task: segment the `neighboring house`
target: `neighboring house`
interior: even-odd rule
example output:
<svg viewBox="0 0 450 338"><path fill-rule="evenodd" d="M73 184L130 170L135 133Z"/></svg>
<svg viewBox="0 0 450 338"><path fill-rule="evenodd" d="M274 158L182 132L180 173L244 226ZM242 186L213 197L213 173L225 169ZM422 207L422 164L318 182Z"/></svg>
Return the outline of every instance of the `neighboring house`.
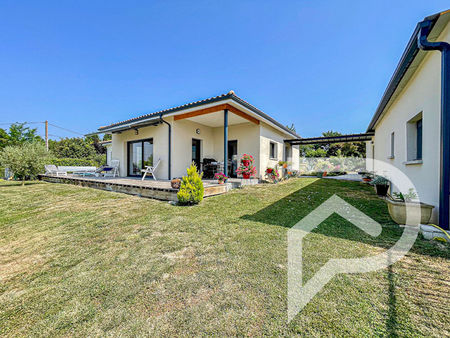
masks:
<svg viewBox="0 0 450 338"><path fill-rule="evenodd" d="M450 89L448 81L450 77L448 65L450 57L447 57L447 69L442 69L441 60L441 52L423 50L423 45L419 49L418 39L422 32L422 37L432 41L439 41L450 42L450 12L446 11L429 17L418 24L395 71L367 130L368 133L374 132L373 140L367 143L367 157L382 161L387 161L401 170L411 179L416 188L421 201L435 206L433 218L434 223L438 220L439 206L445 211L439 216L439 223L443 226L448 228L448 217L449 172L450 120L449 101ZM447 81L446 96L441 95L442 87L441 81ZM376 171L376 164L374 168L367 168ZM440 122L444 121L443 129Z"/></svg>
<svg viewBox="0 0 450 338"><path fill-rule="evenodd" d="M235 176L236 164L244 153L254 156L258 177L263 177L267 167L274 167L278 161L284 160L288 161L292 170L298 170L299 162L299 146L292 146L284 140L300 138L297 134L250 104L240 98L231 91L226 94L141 116L99 128L98 133L112 134L111 146L107 146L108 151L107 160L116 159L120 161L120 176L141 176L141 170L144 165L154 164L160 160L156 173L157 178L168 179L185 175L187 167L194 161L201 169L204 159L214 160L218 162L223 162L224 168L230 176Z"/></svg>

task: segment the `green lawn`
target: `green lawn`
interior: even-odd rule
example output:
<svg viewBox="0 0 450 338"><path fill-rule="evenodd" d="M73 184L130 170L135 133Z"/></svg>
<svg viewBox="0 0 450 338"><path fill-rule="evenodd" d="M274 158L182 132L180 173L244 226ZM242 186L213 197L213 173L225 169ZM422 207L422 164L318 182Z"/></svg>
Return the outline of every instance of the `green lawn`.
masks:
<svg viewBox="0 0 450 338"><path fill-rule="evenodd" d="M45 335L67 336L104 335L269 335L422 336L450 336L450 250L448 245L418 239L413 249L403 260L384 270L365 274L338 275L324 288L291 323L287 324L287 230L334 193L383 224L383 233L374 239L338 216L331 217L306 238L304 246L304 267L307 279L330 258L357 257L378 253L391 246L401 234L401 229L390 220L385 203L374 195L372 188L360 183L320 179L302 178L275 185L258 185L204 200L200 205L192 207L177 207L165 202L68 185L37 183L23 186L4 182L0 186L0 336Z"/></svg>

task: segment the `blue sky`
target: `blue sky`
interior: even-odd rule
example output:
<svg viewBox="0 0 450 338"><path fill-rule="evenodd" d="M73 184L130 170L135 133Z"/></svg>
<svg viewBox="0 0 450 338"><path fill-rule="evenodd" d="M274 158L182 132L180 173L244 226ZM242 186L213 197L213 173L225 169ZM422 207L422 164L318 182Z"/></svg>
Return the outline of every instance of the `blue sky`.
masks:
<svg viewBox="0 0 450 338"><path fill-rule="evenodd" d="M426 16L448 8L448 1L292 1L238 1L15 1L0 1L0 123L19 121L48 121L54 124L82 133L94 131L98 126L228 92L232 88L236 94L285 124L294 123L299 134L304 137L317 136L330 129L346 133L364 132L416 24ZM60 136L77 136L72 133L50 127L50 134Z"/></svg>

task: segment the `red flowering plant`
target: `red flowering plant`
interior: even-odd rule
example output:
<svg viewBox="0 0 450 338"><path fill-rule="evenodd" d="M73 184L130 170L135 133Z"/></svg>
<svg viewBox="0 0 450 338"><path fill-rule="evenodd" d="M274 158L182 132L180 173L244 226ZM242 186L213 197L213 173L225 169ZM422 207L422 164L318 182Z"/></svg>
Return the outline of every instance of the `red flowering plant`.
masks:
<svg viewBox="0 0 450 338"><path fill-rule="evenodd" d="M279 173L277 167L274 168L268 167L265 172L268 179L275 183L278 182L279 178Z"/></svg>
<svg viewBox="0 0 450 338"><path fill-rule="evenodd" d="M248 179L253 176L256 176L257 172L256 173L256 168L253 163L254 163L254 159L251 155L245 154L241 157L240 164L237 170L236 169L237 174L242 175L244 179Z"/></svg>
<svg viewBox="0 0 450 338"><path fill-rule="evenodd" d="M220 182L225 182L228 178L224 173L220 172L221 173L216 173L214 176L214 178L218 180Z"/></svg>
<svg viewBox="0 0 450 338"><path fill-rule="evenodd" d="M246 160L251 161L252 164L254 162L254 158L251 155L247 154L243 154L241 158L241 162L242 161Z"/></svg>

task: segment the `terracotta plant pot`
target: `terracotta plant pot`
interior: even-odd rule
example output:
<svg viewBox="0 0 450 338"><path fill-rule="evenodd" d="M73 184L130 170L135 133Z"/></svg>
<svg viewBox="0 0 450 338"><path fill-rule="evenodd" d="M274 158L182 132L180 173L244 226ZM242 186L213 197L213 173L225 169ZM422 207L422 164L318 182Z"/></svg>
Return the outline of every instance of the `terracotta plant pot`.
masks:
<svg viewBox="0 0 450 338"><path fill-rule="evenodd" d="M327 176L327 172L326 171L324 172L322 177L326 177Z"/></svg>
<svg viewBox="0 0 450 338"><path fill-rule="evenodd" d="M181 180L179 179L172 179L171 182L171 187L174 189L179 189L181 185Z"/></svg>
<svg viewBox="0 0 450 338"><path fill-rule="evenodd" d="M218 180L218 184L224 184L224 180Z"/></svg>
<svg viewBox="0 0 450 338"><path fill-rule="evenodd" d="M408 220L409 224L407 224L406 213L406 203L401 201L388 200L386 200L388 207L389 213L391 217L397 224L402 225L412 225L419 226L418 222L420 219L420 224L428 224L430 220L434 206L427 204L423 203L411 202L408 203L408 210L411 214Z"/></svg>
<svg viewBox="0 0 450 338"><path fill-rule="evenodd" d="M248 173L244 173L242 174L244 179L250 179L250 174Z"/></svg>

